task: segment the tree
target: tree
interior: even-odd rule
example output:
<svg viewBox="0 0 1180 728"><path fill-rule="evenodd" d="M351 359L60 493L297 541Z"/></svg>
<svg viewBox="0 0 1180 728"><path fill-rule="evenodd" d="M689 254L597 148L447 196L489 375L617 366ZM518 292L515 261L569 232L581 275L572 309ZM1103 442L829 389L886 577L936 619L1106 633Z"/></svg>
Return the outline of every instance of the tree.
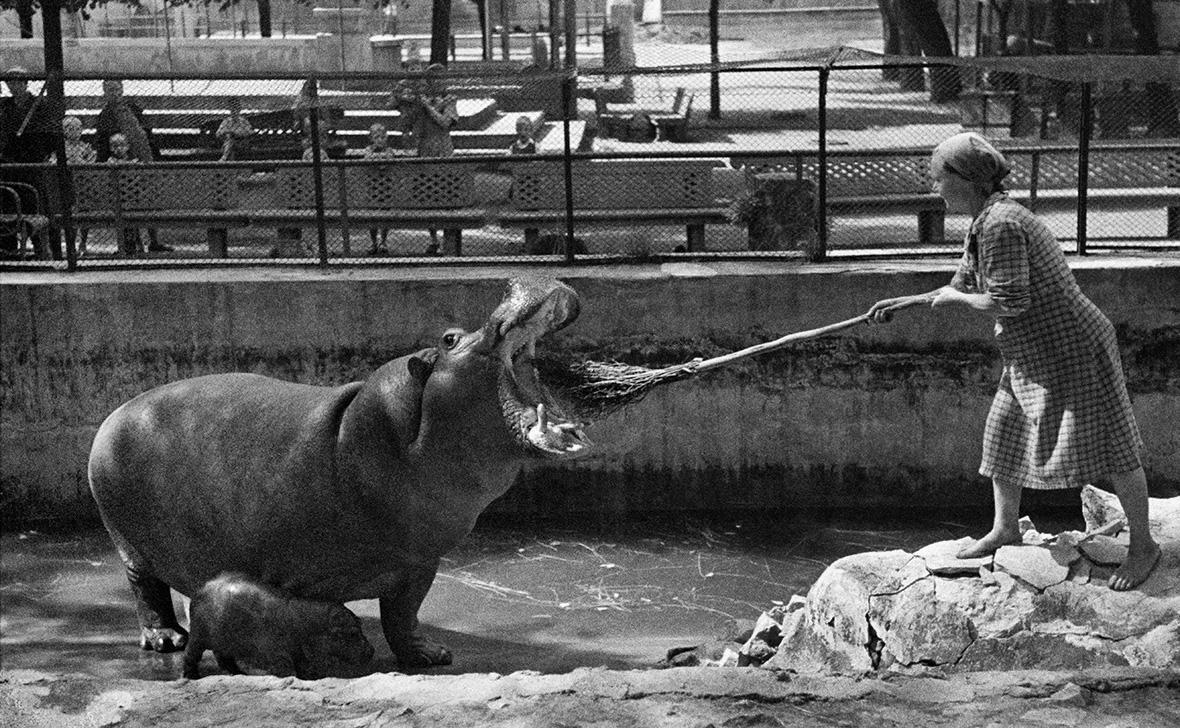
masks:
<svg viewBox="0 0 1180 728"><path fill-rule="evenodd" d="M1145 93L1149 102L1150 116L1148 123L1148 136L1166 136L1170 137L1180 135L1180 122L1177 104L1170 83L1149 80L1145 85ZM1129 20L1134 34L1135 52L1139 55L1159 55L1160 51L1154 13L1151 0L1128 0L1128 8Z"/></svg>
<svg viewBox="0 0 1180 728"><path fill-rule="evenodd" d="M949 57L954 55L948 32L939 12L937 0L878 0L886 26L886 53L919 52L927 58ZM958 68L941 66L931 70L931 98L935 101L947 101L958 97L961 90Z"/></svg>
<svg viewBox="0 0 1180 728"><path fill-rule="evenodd" d="M34 37L33 26L33 20L41 5L40 0L0 0L0 10L14 10L18 17L20 37L25 39ZM61 5L62 9L72 13L88 7L93 7L98 4L96 0L62 0Z"/></svg>

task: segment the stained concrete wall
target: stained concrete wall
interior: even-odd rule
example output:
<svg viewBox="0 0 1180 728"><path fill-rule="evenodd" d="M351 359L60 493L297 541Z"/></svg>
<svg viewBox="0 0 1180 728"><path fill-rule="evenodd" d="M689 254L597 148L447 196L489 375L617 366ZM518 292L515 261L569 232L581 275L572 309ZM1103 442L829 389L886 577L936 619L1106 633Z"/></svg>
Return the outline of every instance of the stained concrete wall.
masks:
<svg viewBox="0 0 1180 728"><path fill-rule="evenodd" d="M643 401L592 426L596 454L576 462L533 466L493 510L522 515L566 514L583 510L609 514L668 509L762 508L807 505L957 505L988 502L990 490L976 475L982 430L999 365L988 319L965 312L914 310L887 326L864 327L737 363L697 378L657 388ZM183 377L225 371L253 371L308 383L333 384L359 379L388 359L431 344L449 326L477 327L498 301L505 281L519 268L421 269L394 270L253 270L6 273L0 280L0 471L4 517L94 517L84 475L87 449L99 422L119 404L147 388ZM855 316L878 298L939 287L950 275L949 263L786 265L717 263L553 270L581 294L584 314L553 343L577 355L600 360L616 358L659 366L727 351ZM1134 403L1146 439L1149 477L1156 488L1180 486L1180 259L1092 258L1074 262L1080 284L1117 324Z"/></svg>

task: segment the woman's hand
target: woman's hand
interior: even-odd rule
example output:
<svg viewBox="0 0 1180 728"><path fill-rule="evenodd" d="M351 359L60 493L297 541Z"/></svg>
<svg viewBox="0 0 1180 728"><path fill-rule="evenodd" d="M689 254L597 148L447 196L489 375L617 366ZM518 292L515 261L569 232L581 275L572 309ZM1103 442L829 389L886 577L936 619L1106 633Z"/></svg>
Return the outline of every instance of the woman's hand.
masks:
<svg viewBox="0 0 1180 728"><path fill-rule="evenodd" d="M925 295L921 296L905 296L880 300L867 311L870 322L879 323L886 323L891 321L894 313L903 309L923 303L929 299Z"/></svg>

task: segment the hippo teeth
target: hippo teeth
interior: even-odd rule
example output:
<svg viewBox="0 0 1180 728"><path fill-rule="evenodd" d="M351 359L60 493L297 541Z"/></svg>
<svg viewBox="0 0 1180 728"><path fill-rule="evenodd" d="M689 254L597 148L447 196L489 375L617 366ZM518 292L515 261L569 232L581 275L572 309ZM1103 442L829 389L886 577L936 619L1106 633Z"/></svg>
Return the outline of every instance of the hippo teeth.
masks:
<svg viewBox="0 0 1180 728"><path fill-rule="evenodd" d="M548 410L544 403L538 403L533 412L536 420L527 432L527 440L537 448L556 455L576 455L587 449L591 444L589 440L576 424L564 421L550 421Z"/></svg>

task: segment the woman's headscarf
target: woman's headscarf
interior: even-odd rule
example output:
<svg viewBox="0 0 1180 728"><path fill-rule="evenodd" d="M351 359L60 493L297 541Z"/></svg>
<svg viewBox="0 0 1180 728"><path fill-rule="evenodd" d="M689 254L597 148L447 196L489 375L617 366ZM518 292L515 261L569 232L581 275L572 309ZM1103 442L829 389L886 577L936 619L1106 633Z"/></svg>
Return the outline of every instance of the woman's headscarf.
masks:
<svg viewBox="0 0 1180 728"><path fill-rule="evenodd" d="M972 182L990 192L1001 189L1001 182L1011 169L1004 157L990 142L974 132L964 132L950 137L938 145L933 152L931 160L931 171L936 174L941 170L949 171Z"/></svg>

